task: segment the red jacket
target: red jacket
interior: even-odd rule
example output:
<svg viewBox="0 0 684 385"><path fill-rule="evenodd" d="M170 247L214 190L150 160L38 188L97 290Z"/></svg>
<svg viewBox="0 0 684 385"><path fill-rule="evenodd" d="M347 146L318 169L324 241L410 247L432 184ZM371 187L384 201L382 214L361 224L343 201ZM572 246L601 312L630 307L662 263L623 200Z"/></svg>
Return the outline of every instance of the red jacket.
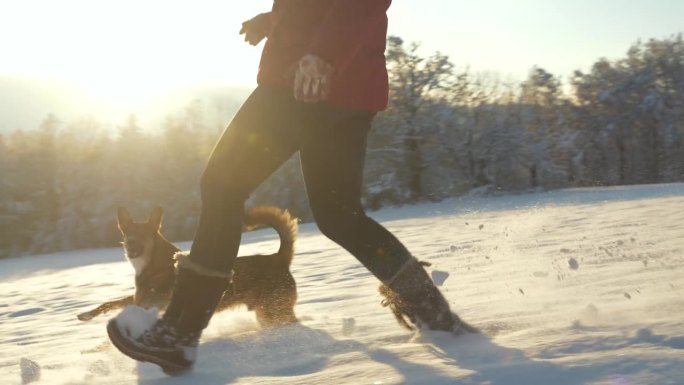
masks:
<svg viewBox="0 0 684 385"><path fill-rule="evenodd" d="M339 107L371 111L378 111L386 109L388 98L388 79L384 53L387 33L387 19L386 12L392 0L274 0L271 16L271 29L262 54L258 76L258 83L282 85L292 88L296 64L300 58L309 53L320 56L332 65L335 69L328 102Z"/></svg>

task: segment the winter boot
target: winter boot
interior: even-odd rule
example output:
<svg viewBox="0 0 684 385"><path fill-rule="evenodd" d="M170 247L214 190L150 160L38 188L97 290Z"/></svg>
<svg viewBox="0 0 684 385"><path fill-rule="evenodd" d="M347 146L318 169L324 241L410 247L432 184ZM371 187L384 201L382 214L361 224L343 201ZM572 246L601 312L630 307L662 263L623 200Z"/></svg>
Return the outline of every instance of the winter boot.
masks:
<svg viewBox="0 0 684 385"><path fill-rule="evenodd" d="M399 323L410 330L425 329L451 332L456 334L471 333L479 333L477 329L461 320L457 315L451 312L447 301L428 275L423 266L430 264L411 259L397 272L393 278L380 286L379 290L383 297L382 305L391 309Z"/></svg>
<svg viewBox="0 0 684 385"><path fill-rule="evenodd" d="M124 354L138 361L150 362L159 365L167 375L178 375L191 369L196 359L196 351L202 330L206 327L230 282L230 275L212 271L191 262L187 255L182 255L178 261L176 280L171 300L163 317L157 321L152 328L146 331L139 338L134 338L122 330L117 324L117 318L110 320L107 326L108 335L114 346Z"/></svg>

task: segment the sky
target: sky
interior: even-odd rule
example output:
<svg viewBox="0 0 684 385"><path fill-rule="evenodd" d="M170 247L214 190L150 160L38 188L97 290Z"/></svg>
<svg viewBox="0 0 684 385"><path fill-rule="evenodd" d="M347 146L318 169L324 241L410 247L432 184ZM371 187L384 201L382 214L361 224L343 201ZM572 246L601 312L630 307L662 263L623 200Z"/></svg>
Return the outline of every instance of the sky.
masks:
<svg viewBox="0 0 684 385"><path fill-rule="evenodd" d="M254 86L260 48L247 45L237 33L242 21L270 8L270 0L229 1L225 0L99 0L0 0L0 78L26 79L38 82L50 90L63 89L55 98L68 99L72 93L84 98L83 107L108 105L111 111L131 110L158 100L184 87L208 86L221 87L235 86L249 88ZM678 0L403 0L395 0L389 11L389 33L422 44L421 54L428 55L436 51L447 54L458 67L468 67L475 71L496 72L506 78L522 80L534 65L566 78L576 69L588 70L598 58L619 59L637 39L662 38L684 31L684 1ZM9 96L0 92L0 105Z"/></svg>

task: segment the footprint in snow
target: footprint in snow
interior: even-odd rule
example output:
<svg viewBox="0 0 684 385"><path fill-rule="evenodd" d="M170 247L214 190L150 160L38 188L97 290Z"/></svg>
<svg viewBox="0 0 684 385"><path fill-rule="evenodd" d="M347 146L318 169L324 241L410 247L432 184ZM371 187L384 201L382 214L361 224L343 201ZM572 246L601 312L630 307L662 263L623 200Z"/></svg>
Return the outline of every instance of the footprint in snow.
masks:
<svg viewBox="0 0 684 385"><path fill-rule="evenodd" d="M41 374L41 369L39 364L29 359L25 358L20 358L20 365L22 384L26 384L40 380Z"/></svg>

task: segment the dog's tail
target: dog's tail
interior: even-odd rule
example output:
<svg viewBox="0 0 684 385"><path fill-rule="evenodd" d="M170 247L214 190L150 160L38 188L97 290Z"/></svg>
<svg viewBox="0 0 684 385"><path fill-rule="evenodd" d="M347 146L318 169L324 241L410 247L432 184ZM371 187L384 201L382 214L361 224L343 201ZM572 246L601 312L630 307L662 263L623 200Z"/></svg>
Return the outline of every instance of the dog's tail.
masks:
<svg viewBox="0 0 684 385"><path fill-rule="evenodd" d="M278 253L286 258L288 266L291 262L294 254L294 244L297 234L297 218L293 217L287 210L283 210L279 208L270 206L258 206L246 210L244 224L246 230L253 230L265 226L269 226L275 229L280 238L280 247Z"/></svg>

